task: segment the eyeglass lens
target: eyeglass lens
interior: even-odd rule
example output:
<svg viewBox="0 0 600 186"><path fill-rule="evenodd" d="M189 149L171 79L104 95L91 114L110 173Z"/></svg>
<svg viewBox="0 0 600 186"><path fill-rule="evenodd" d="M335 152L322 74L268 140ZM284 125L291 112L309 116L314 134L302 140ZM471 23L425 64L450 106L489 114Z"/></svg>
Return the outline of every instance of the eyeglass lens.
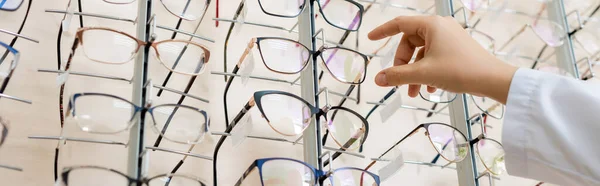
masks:
<svg viewBox="0 0 600 186"><path fill-rule="evenodd" d="M357 139L357 141L353 142L351 146L347 147L347 149L357 149L361 144L363 134L361 133L365 126L362 120L355 114L345 110L339 109L333 109L327 112L327 128L334 140L338 145L343 147L346 143L352 139Z"/></svg>
<svg viewBox="0 0 600 186"><path fill-rule="evenodd" d="M157 106L152 109L152 115L154 127L158 133L163 135L163 137L171 141L188 144L200 143L206 133L206 126L207 117L196 110L190 108L171 105L165 105L163 106ZM167 123L169 127L166 127Z"/></svg>
<svg viewBox="0 0 600 186"><path fill-rule="evenodd" d="M346 83L362 83L365 77L366 67L366 62L363 56L356 52L346 49L337 48L327 49L327 48L322 51L320 58L322 62L333 76L340 81Z"/></svg>
<svg viewBox="0 0 600 186"><path fill-rule="evenodd" d="M86 96L81 96L76 99L73 105L74 107L73 112L75 121L83 131L97 133L114 134L126 130L130 125L132 119L134 106L128 102L110 97L97 95L88 95Z"/></svg>
<svg viewBox="0 0 600 186"><path fill-rule="evenodd" d="M562 45L564 42L564 38L566 35L566 33L562 26L561 26L554 22L547 20L540 20L535 20L535 24L533 24L533 28L534 30L545 43L549 45L554 47Z"/></svg>
<svg viewBox="0 0 600 186"><path fill-rule="evenodd" d="M332 175L325 180L323 185L332 186L371 186L375 185L376 182L374 177L364 171L352 169L339 169L341 170L336 170Z"/></svg>
<svg viewBox="0 0 600 186"><path fill-rule="evenodd" d="M360 8L356 5L348 1L344 0L319 0L319 2L324 19L331 24L338 27L349 30L357 30L360 24L361 18Z"/></svg>
<svg viewBox="0 0 600 186"><path fill-rule="evenodd" d="M466 157L469 147L469 143L465 137L461 135L461 133L453 128L445 125L439 124L433 124L428 126L427 130L429 135L428 135L431 142L434 147L439 153L443 157L447 160L453 162L457 162L462 160Z"/></svg>
<svg viewBox="0 0 600 186"><path fill-rule="evenodd" d="M283 0L285 1L279 0L259 0L259 2L261 6L264 11L278 16L289 17L294 17L300 14L302 11L305 4L306 0Z"/></svg>
<svg viewBox="0 0 600 186"><path fill-rule="evenodd" d="M303 164L294 161L286 160L271 160L264 163L261 168L262 172L262 179L264 186L310 186L314 185L315 181L315 174L312 169Z"/></svg>
<svg viewBox="0 0 600 186"><path fill-rule="evenodd" d="M283 135L289 136L298 135L302 133L308 126L311 118L312 118L311 107L297 98L281 94L269 94L262 97L260 101L264 115L269 121L269 125L275 130Z"/></svg>
<svg viewBox="0 0 600 186"><path fill-rule="evenodd" d="M264 62L267 67L272 70L282 73L297 73L301 71L305 66L308 61L310 55L310 51L302 45L294 41L279 39L263 39L258 42L258 46L260 47L260 52Z"/></svg>
<svg viewBox="0 0 600 186"><path fill-rule="evenodd" d="M156 45L156 56L165 67L176 72L184 73L189 74L198 74L202 72L205 68L206 62L206 54L204 49L199 46L195 44L191 44L187 42L183 41L168 41L166 42L161 42Z"/></svg>
<svg viewBox="0 0 600 186"><path fill-rule="evenodd" d="M206 5L205 0L161 0L161 2L168 11L177 16L184 19L191 20L195 20L199 18L204 11L206 7Z"/></svg>
<svg viewBox="0 0 600 186"><path fill-rule="evenodd" d="M430 102L437 103L447 103L452 102L456 95L455 93L449 92L444 90L438 89L433 93L429 93L427 90L427 86L421 86L420 92L419 93L422 98L423 99Z"/></svg>
<svg viewBox="0 0 600 186"><path fill-rule="evenodd" d="M107 30L97 29L91 29L83 32L82 34L81 43L86 57L92 60L105 63L120 64L125 63L129 61L133 58L137 51L138 44L136 40L125 35L117 32Z"/></svg>
<svg viewBox="0 0 600 186"><path fill-rule="evenodd" d="M117 185L128 185L130 180L126 177L118 173L102 169L94 168L78 168L70 171L68 175L67 180L62 180L61 186L96 186Z"/></svg>
<svg viewBox="0 0 600 186"><path fill-rule="evenodd" d="M480 167L484 167L494 174L497 175L504 173L506 170L504 158L505 152L502 146L497 142L493 140L486 139L482 139L475 145L475 149L479 159L478 164L483 164L483 166L477 166Z"/></svg>

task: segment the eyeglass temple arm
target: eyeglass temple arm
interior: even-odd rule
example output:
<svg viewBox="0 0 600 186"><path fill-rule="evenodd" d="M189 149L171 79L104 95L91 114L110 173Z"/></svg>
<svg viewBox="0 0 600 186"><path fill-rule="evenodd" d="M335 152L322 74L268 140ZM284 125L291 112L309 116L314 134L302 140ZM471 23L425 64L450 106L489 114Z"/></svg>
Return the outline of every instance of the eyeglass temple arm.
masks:
<svg viewBox="0 0 600 186"><path fill-rule="evenodd" d="M72 14L80 16L86 16L100 18L118 21L131 22L129 23L135 24L136 22L136 21L131 19L123 18L112 16L105 15L92 13L76 12L72 12ZM45 12L52 13L66 14L70 14L71 12L60 10L50 9L46 9Z"/></svg>
<svg viewBox="0 0 600 186"><path fill-rule="evenodd" d="M373 161L367 165L367 167L363 170L367 170L373 166L376 162L381 160L386 154L398 145L407 138L412 135L416 133L423 125L422 124L420 125L414 129L409 134L405 136L399 141L387 150L381 155L377 158L372 158ZM361 179L361 186L362 184L362 177Z"/></svg>
<svg viewBox="0 0 600 186"><path fill-rule="evenodd" d="M255 160L248 168L238 180L235 185L235 186L239 186L242 185L243 181L253 172L256 167L257 169L257 161Z"/></svg>
<svg viewBox="0 0 600 186"><path fill-rule="evenodd" d="M236 76L230 76L228 79L227 76L223 76L226 78L226 84L225 89L223 94L223 98L225 118L225 126L228 127L229 123L228 109L227 105L227 96L233 80ZM238 72L241 66L241 65L249 53L252 52L252 47L253 49L256 42L256 38L252 38L248 43L246 48L244 52L238 61L232 72L233 74L237 75ZM227 70L224 71L227 72Z"/></svg>
<svg viewBox="0 0 600 186"><path fill-rule="evenodd" d="M241 0L239 5L233 17L233 22L231 22L225 40L223 47L224 48L223 50L224 58L223 56L224 63L223 61L224 66L222 67L224 67L223 71L226 72L228 72L227 63L227 56L228 58L227 51L229 50L227 50L229 42L233 29L235 25L234 23L238 21L237 20L245 5L245 1L243 0ZM227 82L227 77L224 77L224 81Z"/></svg>
<svg viewBox="0 0 600 186"><path fill-rule="evenodd" d="M30 37L22 35L21 34L12 32L7 30L1 29L0 28L0 32L3 33L14 36L20 38L22 38L35 43L39 43L39 41Z"/></svg>
<svg viewBox="0 0 600 186"><path fill-rule="evenodd" d="M225 133L230 133L233 129L244 116L251 108L255 106L255 102L254 97L251 97L250 99L234 119L227 127L225 131ZM219 185L216 183L218 182L217 177L217 159L219 150L227 136L221 136L219 140L216 145L213 155L213 183L215 186Z"/></svg>

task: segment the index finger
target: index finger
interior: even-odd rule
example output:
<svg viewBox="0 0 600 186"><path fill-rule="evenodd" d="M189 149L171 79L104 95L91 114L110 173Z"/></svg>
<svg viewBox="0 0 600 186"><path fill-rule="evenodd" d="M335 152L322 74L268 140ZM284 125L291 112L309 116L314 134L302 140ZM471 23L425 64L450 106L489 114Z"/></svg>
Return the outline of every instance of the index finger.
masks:
<svg viewBox="0 0 600 186"><path fill-rule="evenodd" d="M401 32L405 33L405 35L418 35L424 37L425 30L427 29L428 25L432 18L432 16L399 16L379 26L373 30L367 35L370 40L377 40L385 38L391 36L395 35Z"/></svg>

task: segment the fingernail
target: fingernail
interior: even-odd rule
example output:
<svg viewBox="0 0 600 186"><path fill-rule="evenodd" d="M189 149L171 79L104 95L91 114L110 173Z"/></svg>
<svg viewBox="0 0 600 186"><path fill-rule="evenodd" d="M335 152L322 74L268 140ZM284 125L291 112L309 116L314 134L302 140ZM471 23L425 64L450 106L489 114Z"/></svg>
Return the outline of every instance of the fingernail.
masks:
<svg viewBox="0 0 600 186"><path fill-rule="evenodd" d="M380 73L376 76L375 80L376 84L380 86L387 86L388 84L387 80L386 75L385 73Z"/></svg>

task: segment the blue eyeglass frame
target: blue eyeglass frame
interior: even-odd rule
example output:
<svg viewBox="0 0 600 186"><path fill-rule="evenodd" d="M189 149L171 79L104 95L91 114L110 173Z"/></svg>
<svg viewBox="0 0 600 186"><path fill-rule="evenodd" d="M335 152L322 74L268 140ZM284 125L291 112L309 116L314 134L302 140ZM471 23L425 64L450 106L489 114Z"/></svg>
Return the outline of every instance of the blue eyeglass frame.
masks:
<svg viewBox="0 0 600 186"><path fill-rule="evenodd" d="M317 183L322 184L326 179L331 177L336 171L347 170L354 170L361 171L364 173L366 173L372 177L376 183L376 186L380 186L380 177L373 173L363 169L352 167L344 167L336 169L332 171L326 171L319 170L308 164L304 162L295 159L279 157L274 157L272 158L267 158L257 159L253 162L236 183L235 186L238 186L242 184L243 180L249 176L255 168L258 168L261 181L261 185L264 186L263 180L262 167L266 162L276 160L293 161L291 162L299 163L310 169L313 173L314 182L315 186Z"/></svg>
<svg viewBox="0 0 600 186"><path fill-rule="evenodd" d="M12 62L11 62L8 75L4 78L0 87L0 94L4 93L4 89L5 90L12 75L18 63L20 56L20 55L19 51L15 49L6 43L0 42L0 46L5 48L11 53L14 55ZM2 61L0 61L0 66L2 63Z"/></svg>
<svg viewBox="0 0 600 186"><path fill-rule="evenodd" d="M20 0L19 4L13 9L9 9L3 8L3 5L9 0L0 0L0 10L9 11L14 11L18 10L21 6L23 4L24 0Z"/></svg>
<svg viewBox="0 0 600 186"><path fill-rule="evenodd" d="M204 124L205 124L204 129L204 133L208 132L210 125L210 120L208 115L206 111L198 109L198 108L190 106L177 104L163 104L151 107L150 108L137 106L132 102L120 97L108 94L100 93L76 93L72 95L71 100L69 100L67 116L70 111L73 116L76 116L75 109L76 111L76 106L75 101L79 98L87 96L102 96L112 98L128 103L132 106L134 112L133 112L131 117L129 121L133 121L133 120L138 112L144 112L144 111L149 113L153 120L155 126L157 123L153 113L154 109L167 106L171 106L190 109L194 111L198 112L203 115L205 119ZM157 131L162 137L170 141L177 143L184 144L189 144L171 140L163 135L164 131ZM128 130L132 125L131 123L126 129L114 133L119 133ZM200 140L194 144L200 143L202 141Z"/></svg>

